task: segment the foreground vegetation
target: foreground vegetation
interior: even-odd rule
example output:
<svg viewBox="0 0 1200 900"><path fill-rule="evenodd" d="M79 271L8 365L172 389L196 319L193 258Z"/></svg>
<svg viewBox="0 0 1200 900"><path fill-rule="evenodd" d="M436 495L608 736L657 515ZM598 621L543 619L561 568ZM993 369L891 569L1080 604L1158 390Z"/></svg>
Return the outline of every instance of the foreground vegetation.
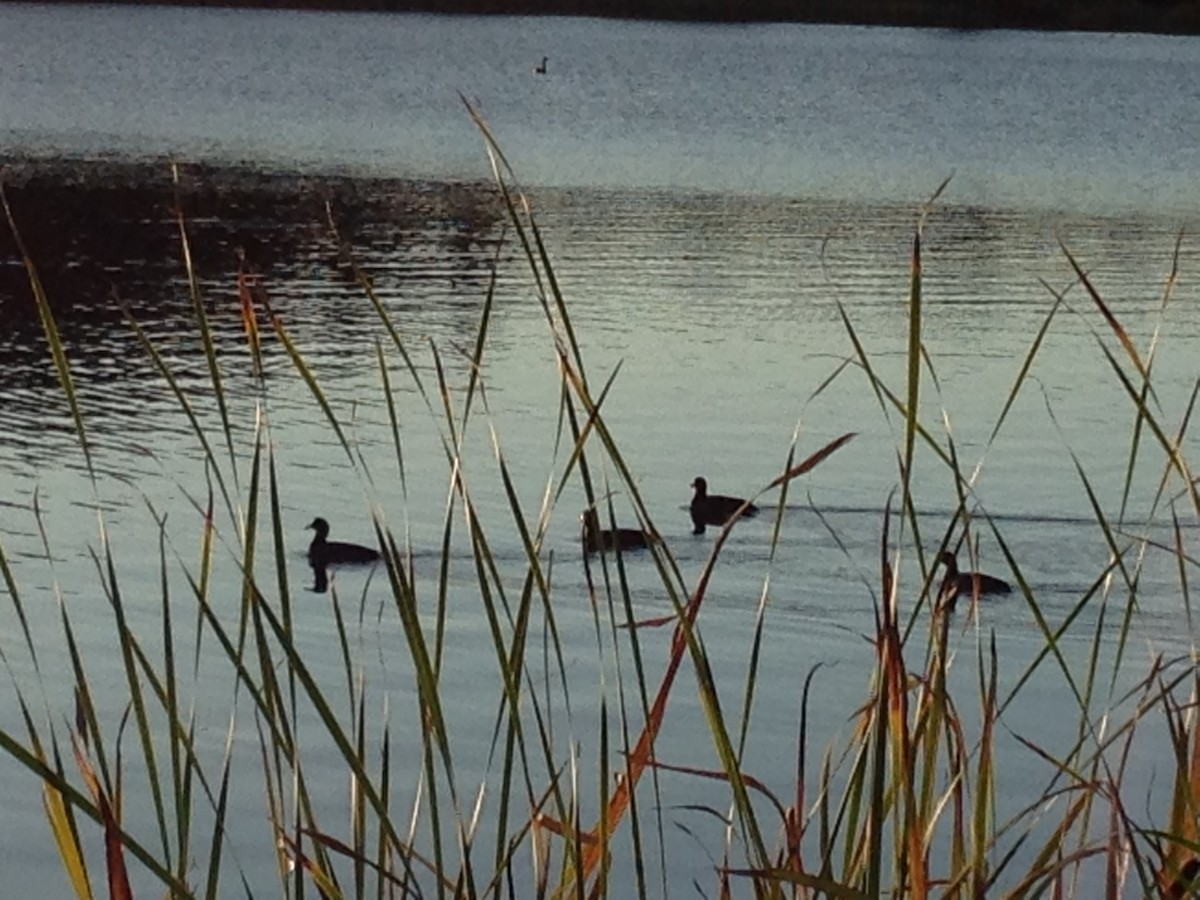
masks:
<svg viewBox="0 0 1200 900"><path fill-rule="evenodd" d="M251 447L238 447L226 410L222 365L190 262L186 221L179 215L179 234L210 383L204 395L187 390L138 321L128 322L190 423L212 489L202 507L207 529L197 560L174 559L162 523L160 648L153 649L131 619L104 523L97 558L125 673L120 723L102 721L101 687L89 681L69 608L61 606L62 639L70 649L75 708L68 712L12 683L23 729L0 731L0 745L41 793L47 821L74 895L146 893L182 897L253 893L261 869L273 867L283 896L622 896L682 892L662 839L667 769L689 782L721 785L724 808L709 807L726 834L703 890L713 896L1089 896L1102 883L1110 894L1187 896L1199 867L1200 738L1196 705L1200 681L1194 658L1155 661L1127 697L1107 697L1098 662L1109 633L1117 632L1118 667L1131 665L1123 649L1136 614L1147 533L1104 514L1083 468L1079 475L1112 554L1062 622L1048 618L997 523L975 510L972 473L961 465L952 436L918 417L921 393L936 372L922 345L921 225L914 231L905 384L886 384L858 339L851 310L840 309L853 354L836 373L860 372L885 413L902 419L895 510L883 520L873 639L874 662L847 741L811 747L804 688L795 774L782 792L779 773L745 770L770 585L765 571L744 684L718 684L699 625L731 526L721 532L699 577L689 583L664 542L645 551L673 610L667 631L624 627L637 620L624 556L605 552L585 560L597 634L623 650L610 667L616 683L564 708L549 683L568 684L544 542L558 505L568 486L579 485L604 522L615 524L614 492L626 496L644 531L658 531L602 410L612 382L590 379L543 237L485 123L478 120L507 210L512 239L529 266L560 372L559 440L567 450L537 511L523 509L499 445L495 464L524 556L516 574L497 561L466 478L463 436L473 418L487 415L483 370L494 293L482 297L466 387L452 390L437 346L431 378L360 270L353 274L379 317L379 386L392 423L399 471L406 471L391 382L396 362L439 424L452 500L444 511L439 582L418 593L410 547L375 516L391 616L403 630L418 706L419 758L399 761L391 722L375 713L334 595L347 704L317 677L293 630L294 587L286 566L278 468L265 407ZM1196 556L1179 518L1200 518L1200 487L1182 453L1193 403L1174 422L1159 404L1151 380L1157 340L1140 350L1068 253L1084 292L1109 324L1096 343L1130 400L1127 501L1134 467L1146 459L1163 460L1151 517L1171 520L1171 541L1155 548L1177 561L1178 597L1188 615ZM933 561L946 548L971 547L980 531L996 543L1045 645L1005 694L998 685L995 643L981 632L968 695L951 690L948 604L940 603ZM465 784L445 687L449 547L456 538L468 542L500 683L489 754L493 778L477 793ZM1007 759L995 751L1007 711L1046 672L1068 684L1075 705L1055 712L1076 722L1077 742L1065 750L1025 743L1058 773L1018 816L999 820L995 785ZM370 477L314 372L265 295L247 275L239 281L246 341L259 367L265 352L285 353L348 461ZM231 860L231 784L237 781L234 732L249 718L258 744L258 782L276 858ZM187 700L184 648L203 644L239 685L224 754L214 765L197 732L197 700ZM717 767L683 769L656 755L670 702L694 681ZM939 459L958 485L959 508L943 534L921 533L909 474L919 453ZM22 247L31 289L90 478L101 493L69 358L28 248ZM1166 803L1129 795L1123 780L1130 757L1148 741L1172 768ZM328 744L351 795L340 817L319 806L310 747ZM849 432L822 447L795 447L763 492L778 491L783 511L791 484L854 438ZM39 647L25 615L30 602L0 545L0 564L15 623L36 666ZM1030 344L993 431L998 433L1064 300L1059 294ZM1097 607L1100 611L1082 675L1063 655L1061 640ZM231 619L217 587L221 563L236 565L241 601ZM554 735L589 731L596 755L591 765ZM909 584L898 576L900 553L916 553L922 578ZM127 821L130 795L148 799L146 821ZM214 407L222 428L211 434L195 409ZM661 671L649 662L651 642L666 643ZM229 557L218 548L218 533L237 537ZM772 550L785 526L781 511L772 526Z"/></svg>

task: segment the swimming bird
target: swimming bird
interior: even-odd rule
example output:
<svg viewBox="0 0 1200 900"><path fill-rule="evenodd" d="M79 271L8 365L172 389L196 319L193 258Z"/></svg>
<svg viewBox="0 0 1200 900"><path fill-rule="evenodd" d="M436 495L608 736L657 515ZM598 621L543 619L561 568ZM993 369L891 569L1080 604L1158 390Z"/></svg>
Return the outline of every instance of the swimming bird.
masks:
<svg viewBox="0 0 1200 900"><path fill-rule="evenodd" d="M1005 594L1013 592L1011 585L1002 579L980 572L959 572L955 554L944 550L937 559L944 565L946 570L939 592L940 602L953 607L959 595L963 594L983 596L989 594Z"/></svg>
<svg viewBox="0 0 1200 900"><path fill-rule="evenodd" d="M595 509L590 508L581 514L581 542L586 553L595 553L601 550L611 551L618 548L623 551L648 548L650 540L649 536L641 530L623 528L612 530L601 529L598 515Z"/></svg>
<svg viewBox="0 0 1200 900"><path fill-rule="evenodd" d="M708 495L707 490L707 480L703 477L696 477L692 483L695 492L689 507L694 527L693 534L704 534L706 525L724 526L747 501L740 498L720 495ZM751 503L741 512L740 517L754 517L759 511L758 507Z"/></svg>
<svg viewBox="0 0 1200 900"><path fill-rule="evenodd" d="M543 56L542 61L539 65L534 68L534 73L537 74L543 75L547 73L547 67L548 57Z"/></svg>
<svg viewBox="0 0 1200 900"><path fill-rule="evenodd" d="M317 517L306 527L314 530L315 534L308 550L308 561L315 571L333 565L371 563L381 558L379 552L372 548L357 544L326 540L330 530L329 524L323 517Z"/></svg>

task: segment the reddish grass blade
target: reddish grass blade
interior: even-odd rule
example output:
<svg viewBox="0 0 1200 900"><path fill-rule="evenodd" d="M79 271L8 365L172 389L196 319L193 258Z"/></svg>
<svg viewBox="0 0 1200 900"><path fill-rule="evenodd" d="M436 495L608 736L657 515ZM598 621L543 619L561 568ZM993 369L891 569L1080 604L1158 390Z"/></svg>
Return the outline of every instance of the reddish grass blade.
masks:
<svg viewBox="0 0 1200 900"><path fill-rule="evenodd" d="M119 823L113 810L113 806L104 790L86 753L86 748L80 735L72 733L72 742L77 766L99 812L104 828L105 850L109 896L115 900L132 900L132 893L125 864Z"/></svg>
<svg viewBox="0 0 1200 900"><path fill-rule="evenodd" d="M257 377L262 377L264 373L262 361L261 344L257 320L256 308L251 288L261 289L255 278L244 271L238 272L237 281L238 293L241 306L241 316L252 358L253 374Z"/></svg>
<svg viewBox="0 0 1200 900"><path fill-rule="evenodd" d="M650 708L648 718L628 759L627 777L618 782L597 825L587 833L596 840L585 842L578 872L573 877L584 884L603 859L604 849L630 806L630 794L650 764L653 748L664 718L671 690L692 637L692 629L698 616L717 557L732 525L727 525L714 546L711 557L684 609L682 617L673 634L667 667ZM810 470L854 437L854 433L847 433L827 444L771 483L772 488ZM564 886L572 880L572 873L568 872L563 881ZM602 824L607 834L598 834Z"/></svg>

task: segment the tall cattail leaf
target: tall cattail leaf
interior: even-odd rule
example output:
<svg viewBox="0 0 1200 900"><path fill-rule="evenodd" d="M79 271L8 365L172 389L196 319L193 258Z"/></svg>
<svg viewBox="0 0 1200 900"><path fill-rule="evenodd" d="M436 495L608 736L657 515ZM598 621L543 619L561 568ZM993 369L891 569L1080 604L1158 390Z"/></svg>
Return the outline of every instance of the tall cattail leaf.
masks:
<svg viewBox="0 0 1200 900"><path fill-rule="evenodd" d="M373 861L363 856L360 851L331 835L311 828L303 828L301 834L311 839L315 844L340 856L372 869L385 880L389 888L403 888L401 896L422 896L419 892L411 890L404 880L383 868L375 865ZM413 858L438 878L439 888L453 893L454 884L451 878L439 871L433 861L426 858L414 848L406 848ZM297 843L285 835L281 840L296 859L303 855ZM339 891L332 896L343 896Z"/></svg>
<svg viewBox="0 0 1200 900"><path fill-rule="evenodd" d="M277 338L284 347L296 370L308 388L335 433L342 448L350 462L354 464L355 456L336 416L318 381L299 350L293 342L282 320L273 310L268 307L267 313Z"/></svg>
<svg viewBox="0 0 1200 900"><path fill-rule="evenodd" d="M205 900L216 900L220 897L219 888L222 856L228 811L228 792L230 780L233 742L235 731L235 722L232 716L227 732L220 781L220 787L214 809L214 823L205 882Z"/></svg>
<svg viewBox="0 0 1200 900"><path fill-rule="evenodd" d="M196 639L193 655L192 676L196 676L200 669L204 630L203 625L203 604L207 599L211 580L216 534L214 515L214 499L211 478L207 485L207 500L203 510L198 580L195 585L196 593L202 602L197 604L195 634ZM206 476L215 470L215 466L205 465Z"/></svg>
<svg viewBox="0 0 1200 900"><path fill-rule="evenodd" d="M25 246L9 204L2 180L0 183L0 199L15 243L22 258L44 334L52 356L59 382L66 399L89 476L95 486L96 475L91 454L91 448L66 352L51 308L33 260Z"/></svg>
<svg viewBox="0 0 1200 900"><path fill-rule="evenodd" d="M399 481L403 498L407 501L408 493L408 483L405 465L403 443L399 417L391 384L382 342L376 341L376 355L392 438L393 445L395 450Z"/></svg>
<svg viewBox="0 0 1200 900"><path fill-rule="evenodd" d="M164 859L168 867L172 865L166 803L160 781L158 757L144 694L138 677L137 657L142 653L127 619L123 598L117 576L110 534L101 522L104 556L102 560L91 551L96 566L101 575L100 582L112 610L121 652L121 660L129 693L129 702L135 717L148 783Z"/></svg>
<svg viewBox="0 0 1200 900"><path fill-rule="evenodd" d="M857 436L855 432L846 433L831 441L805 459L800 463L792 467L768 484L764 491L778 487L811 470L851 440Z"/></svg>
<svg viewBox="0 0 1200 900"><path fill-rule="evenodd" d="M78 810L98 824L105 824L99 807L87 795L66 780L60 769L49 768L40 745L34 738L35 749L30 749L0 727L0 748L41 781L43 786L58 793L65 810L69 808ZM132 835L118 826L118 835L122 846L168 889L173 896L191 896L191 890L167 869ZM91 763L85 760L84 768L80 772L89 786L101 787ZM84 748L77 735L72 735L72 747L77 759ZM70 812L66 812L66 818L70 818ZM27 709L25 719L29 722Z"/></svg>
<svg viewBox="0 0 1200 900"><path fill-rule="evenodd" d="M361 269L349 244L342 239L330 204L326 202L326 210L327 220L332 234L340 249L341 256L348 260L355 280L369 300L392 342L402 359L414 385L428 410L433 413L433 406L420 372L391 316L376 292L370 278Z"/></svg>
<svg viewBox="0 0 1200 900"><path fill-rule="evenodd" d="M133 896L126 867L119 827L111 807L106 798L102 798L100 809L104 820L105 836L105 850L110 900L132 900Z"/></svg>
<svg viewBox="0 0 1200 900"><path fill-rule="evenodd" d="M902 466L902 504L905 509L909 508L911 474L913 469L920 395L922 298L921 229L918 225L913 237L908 305L907 386L905 409L905 430Z"/></svg>
<svg viewBox="0 0 1200 900"><path fill-rule="evenodd" d="M1060 240L1060 247L1079 280L1106 321L1134 366L1144 379L1149 379L1149 373L1130 337L1099 293L1072 253Z"/></svg>
<svg viewBox="0 0 1200 900"><path fill-rule="evenodd" d="M241 310L241 317L252 359L252 371L255 376L261 378L265 373L262 360L261 342L259 334L255 304L252 293L252 276L242 269L237 276L237 287Z"/></svg>
<svg viewBox="0 0 1200 900"><path fill-rule="evenodd" d="M281 620L257 591L253 597L256 617L265 624L286 656L289 665L294 669L297 680L312 704L314 710L319 717L327 735L336 747L340 756L350 769L351 774L361 782L363 794L379 818L379 827L384 829L393 846L402 845L389 812L382 804L379 794L362 761L355 753L353 743L339 721L332 701L321 689L315 677L299 652L291 635L285 632ZM440 708L434 704L425 712L439 717L430 727L445 729L440 717ZM226 635L223 640L227 653L238 659ZM449 753L449 748L442 747L444 753ZM393 546L388 553L395 553Z"/></svg>
<svg viewBox="0 0 1200 900"><path fill-rule="evenodd" d="M60 603L59 610L64 639L71 662L72 672L75 682L74 691L78 740L95 752L100 774L105 789L111 794L114 790L112 786L113 780L101 731L100 724L92 698L91 687L86 675L80 650L66 605Z"/></svg>
<svg viewBox="0 0 1200 900"><path fill-rule="evenodd" d="M40 676L40 667L36 647L31 634L28 621L17 583L9 563L2 541L0 541L0 573L19 621L26 648L28 649L35 673Z"/></svg>
<svg viewBox="0 0 1200 900"><path fill-rule="evenodd" d="M824 876L815 876L780 868L752 869L733 869L721 868L722 875L753 878L757 882L764 881L780 884L790 884L809 889L814 892L813 896L836 898L840 900L869 900L877 896Z"/></svg>
<svg viewBox="0 0 1200 900"><path fill-rule="evenodd" d="M1200 722L1194 702L1200 694L1200 683L1193 675L1192 702L1186 712L1174 710L1171 706L1168 695L1164 695L1162 702L1168 724L1172 725L1172 739L1175 755L1174 776L1168 830L1170 837L1167 841L1159 876L1160 885L1164 888L1164 896L1183 896L1171 893L1171 887L1182 879L1190 861L1200 859L1195 849L1200 843L1200 744Z"/></svg>
<svg viewBox="0 0 1200 900"><path fill-rule="evenodd" d="M181 197L179 196L180 176L178 164L172 163L171 168L175 194L175 212L183 264L188 281L192 310L197 325L213 391L226 442L233 481L236 487L238 483L237 464L233 436L221 371L219 366L216 345L204 305L193 263Z"/></svg>
<svg viewBox="0 0 1200 900"><path fill-rule="evenodd" d="M731 533L733 520L722 529L710 553L710 557L700 576L672 637L667 665L650 709L648 718L630 754L626 777L620 781L611 796L602 818L610 832L619 824L630 804L629 794L636 786L652 757L651 752L662 724L673 685L685 653L691 650L694 659L699 653L693 628L722 548ZM576 886L586 882L604 856L596 843L585 846L578 871L569 866L555 894L559 897L567 897ZM772 486L809 470L847 442L853 435L843 435L773 482ZM738 805L748 810L747 803Z"/></svg>
<svg viewBox="0 0 1200 900"><path fill-rule="evenodd" d="M110 897L116 900L131 900L132 894L125 865L120 825L113 808L112 799L101 784L87 755L83 741L76 735L72 741L77 766L92 797L100 822L103 826L107 879Z"/></svg>
<svg viewBox="0 0 1200 900"><path fill-rule="evenodd" d="M1100 349L1108 360L1112 369L1141 416L1159 443L1172 468L1178 472L1184 484L1190 486L1190 490L1195 492L1199 489L1180 448L1168 435L1156 417L1142 398L1140 392L1130 380L1108 348L1101 342Z"/></svg>
<svg viewBox="0 0 1200 900"><path fill-rule="evenodd" d="M1062 293L1054 293L1054 301L1041 323L1032 343L1022 360L1022 364L1005 399L1004 404L988 436L987 445L993 444L1009 414L1027 378L1052 323L1063 301Z"/></svg>
<svg viewBox="0 0 1200 900"><path fill-rule="evenodd" d="M736 748L736 760L743 760L750 732L751 714L757 695L756 690L759 680L759 668L764 637L766 630L768 603L771 597L770 584L770 572L779 549L790 485L790 481L783 484L775 511L766 567L767 574L759 593L749 659L745 679L741 706L739 731ZM798 423L792 435L784 468L785 472L792 468L801 430Z"/></svg>
<svg viewBox="0 0 1200 900"><path fill-rule="evenodd" d="M62 863L76 900L92 900L93 895L85 856L76 826L62 791L55 787L50 779L41 777L41 786L43 807ZM46 772L50 771L42 745L23 697L18 697L19 702L30 738L30 747L27 765L35 763ZM11 737L0 730L0 746L16 744ZM21 756L13 754L20 762Z"/></svg>
<svg viewBox="0 0 1200 900"><path fill-rule="evenodd" d="M994 726L997 718L997 706L998 658L994 633L989 642L990 653L986 687L983 693L981 715L982 729L979 739L973 815L971 836L972 844L971 876L975 896L984 896L988 872L989 826L993 813L995 774Z"/></svg>
<svg viewBox="0 0 1200 900"><path fill-rule="evenodd" d="M290 635L294 634L293 623L293 607L290 581L288 577L288 572L285 530L281 505L275 446L268 440L268 498L271 517L271 528L276 568L276 576L281 616L284 629ZM294 721L297 715L296 702L296 688L294 676L289 669L288 678L288 697L291 717Z"/></svg>

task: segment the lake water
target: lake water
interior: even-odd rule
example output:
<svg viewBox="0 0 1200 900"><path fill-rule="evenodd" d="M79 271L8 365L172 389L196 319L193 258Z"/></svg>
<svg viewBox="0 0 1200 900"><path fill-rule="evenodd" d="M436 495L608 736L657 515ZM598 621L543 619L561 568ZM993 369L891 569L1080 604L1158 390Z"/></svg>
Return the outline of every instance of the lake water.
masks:
<svg viewBox="0 0 1200 900"><path fill-rule="evenodd" d="M438 422L393 351L387 359L404 441L406 479L401 483L375 352L384 332L324 221L326 200L432 390L436 347L458 402L495 257L496 305L483 368L488 394L464 443L470 489L510 590L518 589L525 562L494 460L492 426L528 517L569 452L554 446L559 382L552 340L460 93L484 113L530 196L596 387L621 366L603 410L657 525L691 585L713 545L689 533L689 482L702 473L716 492L754 493L781 472L794 432L801 457L848 431L858 437L793 487L774 555L770 514L736 527L700 621L728 714L739 705L759 597L769 572L770 601L750 750L743 767L786 796L791 784L800 683L816 663L811 749L845 736L868 688L879 544L904 426L853 366L822 387L853 350L839 302L881 377L903 395L910 249L921 203L953 175L924 224L924 340L934 375L923 382L923 423L944 443L948 422L964 470L982 464L973 506L992 515L1053 627L1067 616L1105 566L1110 552L1087 495L1116 520L1135 411L1100 346L1122 353L1065 259L1068 247L1144 354L1157 333L1152 407L1173 434L1185 419L1200 359L1195 212L1200 200L1199 43L1155 36L943 32L792 25L717 26L570 20L0 5L0 146L13 213L42 276L67 344L100 477L89 481L14 245L0 237L0 540L26 604L40 661L40 687L9 606L0 643L18 685L46 701L56 728L74 715L57 596L69 610L110 740L128 697L93 553L100 549L94 506L103 508L134 629L155 653L161 641L157 515L166 514L177 621L195 618L182 568L195 571L207 477L193 431L119 312L127 301L188 391L213 443L224 445L192 319L165 158L179 160L191 248L220 351L244 489L257 409L265 413L278 463L298 642L327 691L345 690L330 598L306 593L305 524L318 513L333 521L335 537L369 542L372 504L412 545L420 592L432 600L449 480ZM1193 642L1169 547L1172 508L1155 500L1164 454L1145 435L1119 546L1149 537L1131 636L1112 697L1147 673L1153 654L1186 658ZM466 792L485 777L499 688L471 555L461 531L454 549L444 693ZM391 704L398 808L412 802L420 741L411 663L382 578L345 571L334 579L373 705ZM555 609L576 709L569 731L594 772L596 691L612 660L600 654L576 538L583 492L574 481L551 520ZM235 292L242 253L355 441L373 481L350 463L279 344L268 340L265 388L252 376ZM694 807L726 805L724 791L683 776L663 776L668 872L712 890L722 831ZM5 763L0 870L22 896L61 876L30 776ZM973 697L975 637L999 639L1002 690L1012 688L1045 639L1019 596L959 618L957 686ZM235 735L237 864L257 892L274 885L253 718L243 698ZM1064 677L1047 664L1004 715L1006 729L1063 754L1075 739L1078 715ZM208 639L193 688L207 764L219 767L235 685ZM659 756L672 763L717 768L691 682L677 687ZM956 500L949 471L926 449L913 476L925 543L937 543ZM1131 759L1126 803L1161 812L1170 759L1149 724ZM1050 782L1051 769L1006 735L1001 814L1014 812ZM335 754L318 745L307 764L331 833L346 828L346 784ZM215 602L232 627L240 590L234 519L219 512ZM988 439L1057 291L1066 296L999 435ZM1073 676L1082 678L1101 605L1094 600L1062 641ZM639 616L670 612L656 573L646 561L629 568ZM644 632L650 684L656 684L669 634ZM991 529L977 526L985 569L1009 572ZM130 787L128 823L151 843L146 801ZM1197 511L1175 504L1186 551L1196 557ZM920 586L906 541L901 598L908 611ZM1118 653L1118 625L1104 620L1102 675ZM1161 301L1179 234L1179 282L1166 309ZM3 703L0 727L23 735L19 708ZM634 524L626 493L616 493L618 518ZM274 574L270 547L262 547L258 572Z"/></svg>

